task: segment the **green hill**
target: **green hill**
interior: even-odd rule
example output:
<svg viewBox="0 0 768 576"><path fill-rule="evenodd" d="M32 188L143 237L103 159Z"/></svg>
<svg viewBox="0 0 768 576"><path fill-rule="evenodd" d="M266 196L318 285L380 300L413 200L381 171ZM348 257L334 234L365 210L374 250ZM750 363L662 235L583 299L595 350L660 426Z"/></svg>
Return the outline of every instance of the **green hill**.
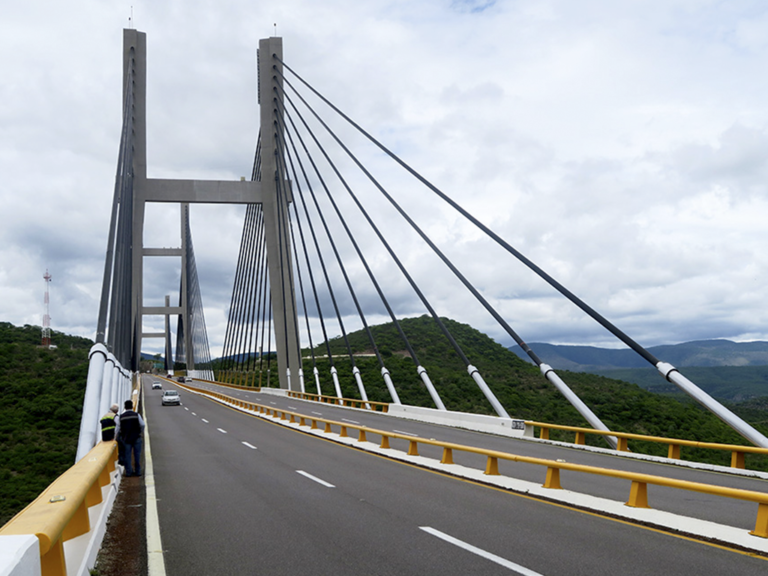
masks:
<svg viewBox="0 0 768 576"><path fill-rule="evenodd" d="M692 366L679 369L681 373L709 394L720 400L740 403L755 398L768 396L768 366ZM649 391L661 394L682 394L679 388L663 379L655 368L647 368L602 370L594 372L605 376L634 383Z"/></svg>
<svg viewBox="0 0 768 576"><path fill-rule="evenodd" d="M88 364L87 354L93 343L87 339L52 331L52 342L57 349L40 348L41 329L33 326L16 327L9 323L1 322L0 327L0 446L0 525L4 524L32 500L56 478L74 463Z"/></svg>
<svg viewBox="0 0 768 576"><path fill-rule="evenodd" d="M745 440L714 416L689 399L654 394L636 385L584 372L557 371L561 377L611 430L731 444L748 444ZM513 417L561 424L587 426L586 422L541 374L539 370L487 336L467 325L444 319L449 330L502 404ZM449 410L492 414L492 408L467 373L464 365L432 319L426 316L401 320L403 329ZM435 407L416 372L414 362L409 358L393 324L370 327L403 404ZM361 372L369 399L386 402L390 400L375 357L356 357L355 362ZM360 398L347 358L334 358L344 397ZM686 458L727 465L731 454L711 451L685 451ZM368 339L363 330L348 335L350 346L355 354L373 352ZM327 358L317 359L323 394L334 395ZM745 415L763 434L768 434L765 415L760 415L760 403L755 403ZM630 442L630 449L665 456L666 446ZM346 354L346 347L341 337L330 341L333 356ZM748 459L748 467L768 470L768 459ZM304 350L304 372L311 375L310 351ZM315 354L325 356L326 349L324 344L315 347ZM306 382L307 391L316 391L309 377ZM596 437L589 440L600 445L603 441ZM558 437L572 440L572 434Z"/></svg>

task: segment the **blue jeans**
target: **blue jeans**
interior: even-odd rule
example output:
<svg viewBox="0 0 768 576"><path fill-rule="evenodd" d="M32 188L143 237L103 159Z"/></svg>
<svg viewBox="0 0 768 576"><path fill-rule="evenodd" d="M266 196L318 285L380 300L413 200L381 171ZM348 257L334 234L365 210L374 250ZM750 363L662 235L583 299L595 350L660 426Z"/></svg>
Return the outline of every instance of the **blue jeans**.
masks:
<svg viewBox="0 0 768 576"><path fill-rule="evenodd" d="M126 476L136 475L137 476L141 475L141 465L140 461L141 457L142 439L138 438L133 443L125 442L125 461L124 461ZM132 464L135 456L135 473Z"/></svg>

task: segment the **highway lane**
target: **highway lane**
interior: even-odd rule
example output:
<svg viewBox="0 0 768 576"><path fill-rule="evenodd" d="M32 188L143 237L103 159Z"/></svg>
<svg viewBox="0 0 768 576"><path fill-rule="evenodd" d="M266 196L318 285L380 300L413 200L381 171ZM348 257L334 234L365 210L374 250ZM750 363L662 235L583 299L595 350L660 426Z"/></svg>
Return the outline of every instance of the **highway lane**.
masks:
<svg viewBox="0 0 768 576"><path fill-rule="evenodd" d="M340 421L357 422L365 426L457 443L508 452L515 454L656 475L677 479L764 492L768 490L768 481L758 478L740 477L713 471L692 469L658 462L649 462L607 454L597 453L566 447L502 437L395 418L381 414L335 407L329 404L323 404L220 386L209 386L221 393L267 405ZM649 502L652 508L749 530L754 528L757 505L747 502L649 485ZM561 471L562 487L578 492L624 502L629 496L629 481L571 472ZM502 474L541 484L546 470L539 466L499 461L499 469ZM485 457L454 453L454 459L457 463L481 469L485 469ZM420 454L440 460L442 450L437 447L419 446ZM407 448L405 441L395 442L391 446L403 450ZM195 383L203 387L206 383Z"/></svg>
<svg viewBox="0 0 768 576"><path fill-rule="evenodd" d="M320 439L237 412L182 391L183 407L160 407L160 392L146 389L144 410L150 427L161 530L169 575L215 574L418 574L465 575L526 574L560 575L583 574L763 574L767 561L432 473ZM461 541L465 548L440 538L441 533Z"/></svg>

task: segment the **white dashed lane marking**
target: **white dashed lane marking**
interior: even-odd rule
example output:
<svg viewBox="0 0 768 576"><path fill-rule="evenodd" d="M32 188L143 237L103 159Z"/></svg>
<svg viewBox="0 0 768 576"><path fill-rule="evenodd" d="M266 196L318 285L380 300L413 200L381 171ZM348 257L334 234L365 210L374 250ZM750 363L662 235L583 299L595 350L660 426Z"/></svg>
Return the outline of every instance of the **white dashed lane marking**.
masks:
<svg viewBox="0 0 768 576"><path fill-rule="evenodd" d="M542 576L540 573L536 572L491 553L471 545L430 527L422 526L420 529L447 542L500 565L522 576Z"/></svg>
<svg viewBox="0 0 768 576"><path fill-rule="evenodd" d="M309 479L322 485L329 488L334 488L335 486L306 472L301 470L297 470L296 472L304 476Z"/></svg>

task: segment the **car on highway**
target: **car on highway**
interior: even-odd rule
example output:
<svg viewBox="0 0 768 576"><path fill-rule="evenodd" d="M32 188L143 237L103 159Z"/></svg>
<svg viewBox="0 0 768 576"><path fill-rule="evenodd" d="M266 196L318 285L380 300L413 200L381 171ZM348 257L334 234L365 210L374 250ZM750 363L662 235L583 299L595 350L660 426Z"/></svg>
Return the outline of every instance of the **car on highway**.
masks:
<svg viewBox="0 0 768 576"><path fill-rule="evenodd" d="M162 389L162 384L160 381L156 380L152 382L152 389Z"/></svg>
<svg viewBox="0 0 768 576"><path fill-rule="evenodd" d="M179 393L175 390L164 390L162 398L162 406L171 405L181 405Z"/></svg>

